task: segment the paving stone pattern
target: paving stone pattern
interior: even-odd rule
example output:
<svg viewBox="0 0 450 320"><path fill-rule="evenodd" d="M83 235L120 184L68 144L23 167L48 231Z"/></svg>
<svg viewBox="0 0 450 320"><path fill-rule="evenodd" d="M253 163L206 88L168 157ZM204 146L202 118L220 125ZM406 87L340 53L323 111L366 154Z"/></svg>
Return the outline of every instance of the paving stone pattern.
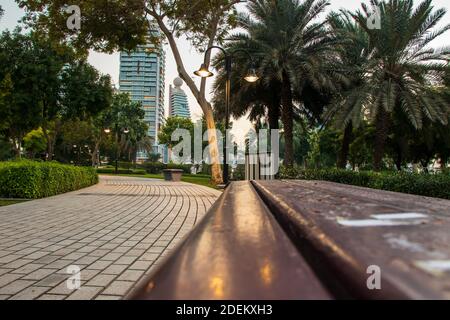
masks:
<svg viewBox="0 0 450 320"><path fill-rule="evenodd" d="M150 179L102 176L98 185L66 194L4 207L0 207L0 299L34 299L51 300L74 299L121 299L171 251L202 217L219 196L221 192L206 187L184 183L174 183ZM81 288L76 290L67 285L72 274L68 273L68 266L78 266L81 271Z"/></svg>

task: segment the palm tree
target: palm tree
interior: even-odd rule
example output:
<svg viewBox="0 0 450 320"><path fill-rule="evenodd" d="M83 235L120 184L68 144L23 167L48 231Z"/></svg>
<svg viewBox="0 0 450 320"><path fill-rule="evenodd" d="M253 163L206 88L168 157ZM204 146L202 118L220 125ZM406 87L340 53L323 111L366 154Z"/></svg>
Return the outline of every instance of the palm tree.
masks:
<svg viewBox="0 0 450 320"><path fill-rule="evenodd" d="M433 94L432 85L441 81L442 74L446 69L445 63L449 60L449 51L445 49L435 49L428 47L431 42L450 28L449 24L437 30L432 30L446 13L445 9L432 10L431 0L424 0L414 8L412 0L391 0L385 1L371 0L371 4L379 8L381 20L381 29L372 29L368 27L367 22L371 12L367 5L362 4L362 11L357 11L353 16L363 30L367 33L369 45L367 62L360 69L364 74L364 81L346 93L345 102L341 107L339 117L344 124L357 119L368 118L374 122L376 129L374 152L374 170L381 170L386 141L389 133L393 113L403 113L414 128L420 129L425 118L446 123L449 110L448 105L439 95Z"/></svg>
<svg viewBox="0 0 450 320"><path fill-rule="evenodd" d="M294 159L293 144L293 123L296 109L304 110L304 88L309 87L319 91L325 88L334 88L334 83L326 72L325 63L333 51L335 39L326 29L326 21L319 22L315 21L329 3L325 0L306 0L301 2L297 0L254 0L247 5L249 15L240 15L239 26L246 32L234 35L229 44L230 48L244 48L252 53L255 58L258 72L261 77L261 83L252 89L250 85L240 85L239 79L245 73L241 73L235 79L235 84L240 87L233 89L239 92L237 102L245 101L239 110L243 113L248 110L250 106L261 104L265 106L270 118L274 119L277 111L281 105L281 116L283 124L285 141L285 149L284 164L289 166L293 164ZM244 55L238 58L241 65L247 68L250 63ZM271 127L276 126L273 119Z"/></svg>
<svg viewBox="0 0 450 320"><path fill-rule="evenodd" d="M350 149L350 144L353 138L353 128L358 127L363 124L363 118L361 113L353 113L351 117L342 110L350 110L349 105L355 104L354 97L351 92L363 83L365 76L363 67L367 62L369 50L369 43L367 34L352 17L350 11L342 10L338 13L332 12L328 17L330 29L336 37L342 40L336 48L335 66L345 77L342 88L342 94L336 93L333 101L325 112L324 119L333 119L338 128L343 130L342 139L337 161L337 168L343 168L346 166Z"/></svg>

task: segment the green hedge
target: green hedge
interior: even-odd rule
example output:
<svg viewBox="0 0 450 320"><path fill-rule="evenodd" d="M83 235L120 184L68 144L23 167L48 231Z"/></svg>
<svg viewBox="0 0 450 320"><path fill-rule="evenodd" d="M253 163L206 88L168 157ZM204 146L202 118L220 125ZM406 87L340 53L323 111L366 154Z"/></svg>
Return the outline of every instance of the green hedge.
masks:
<svg viewBox="0 0 450 320"><path fill-rule="evenodd" d="M191 172L191 165L182 165L170 163L169 164L165 164L158 162L146 162L148 163L141 164L140 163L139 168L145 169L147 173L152 174L160 174L162 173L164 169L179 169L183 170L184 173L190 174Z"/></svg>
<svg viewBox="0 0 450 320"><path fill-rule="evenodd" d="M145 175L146 173L146 171L141 169L125 169L121 168L119 169L118 170L118 174L126 174ZM115 174L115 168L111 168L107 167L109 168L101 168L97 169L97 173L102 174Z"/></svg>
<svg viewBox="0 0 450 320"><path fill-rule="evenodd" d="M95 169L88 167L78 167L51 162L15 161L10 162L0 162L0 197L9 198L15 198L34 199L46 197L80 189L98 183L98 177Z"/></svg>
<svg viewBox="0 0 450 320"><path fill-rule="evenodd" d="M324 169L318 170L310 169L288 168L281 168L280 173L280 178L285 179L320 180L371 188L412 194L439 198L450 199L450 174L418 174L403 172L380 172L380 173L368 171L357 172L337 169Z"/></svg>

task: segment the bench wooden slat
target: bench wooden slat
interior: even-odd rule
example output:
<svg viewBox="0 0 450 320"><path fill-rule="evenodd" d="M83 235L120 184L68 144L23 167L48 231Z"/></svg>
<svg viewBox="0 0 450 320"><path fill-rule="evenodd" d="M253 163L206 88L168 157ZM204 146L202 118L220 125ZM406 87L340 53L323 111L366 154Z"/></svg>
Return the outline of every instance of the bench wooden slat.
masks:
<svg viewBox="0 0 450 320"><path fill-rule="evenodd" d="M253 183L258 192L327 286L338 297L346 296L355 298L382 299L408 298L415 299L428 298L450 299L450 201L376 190L320 181L258 181ZM367 268L372 265L381 267L381 290L369 290L367 286L368 273Z"/></svg>
<svg viewBox="0 0 450 320"><path fill-rule="evenodd" d="M267 209L249 182L239 182L231 185L224 193L200 223L183 242L154 273L142 281L139 287L129 295L127 299L205 299L209 300L220 299L235 299L239 300L262 299L330 299L331 295L320 282L298 251Z"/></svg>

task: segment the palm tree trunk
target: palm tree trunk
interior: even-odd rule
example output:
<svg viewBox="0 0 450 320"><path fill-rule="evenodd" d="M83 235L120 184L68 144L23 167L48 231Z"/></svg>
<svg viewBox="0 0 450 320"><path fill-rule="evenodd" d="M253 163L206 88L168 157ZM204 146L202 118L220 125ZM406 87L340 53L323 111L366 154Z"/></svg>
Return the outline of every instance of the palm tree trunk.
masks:
<svg viewBox="0 0 450 320"><path fill-rule="evenodd" d="M407 142L404 138L399 138L394 146L395 160L394 158L395 165L397 170L400 171L402 170L402 165L404 157L404 151L405 147L404 147Z"/></svg>
<svg viewBox="0 0 450 320"><path fill-rule="evenodd" d="M346 166L348 159L350 144L353 138L352 135L353 130L353 126L350 122L346 127L344 131L344 135L342 141L341 148L338 156L337 167L337 168L344 169Z"/></svg>
<svg viewBox="0 0 450 320"><path fill-rule="evenodd" d="M388 136L389 128L389 114L385 111L383 107L380 107L377 114L376 119L376 131L374 151L374 163L373 163L375 171L381 171L382 167L382 160L384 155L385 145Z"/></svg>
<svg viewBox="0 0 450 320"><path fill-rule="evenodd" d="M292 94L291 89L291 85L290 80L286 72L283 72L282 95L282 117L284 129L285 144L284 165L290 167L288 166L293 166L293 111Z"/></svg>
<svg viewBox="0 0 450 320"><path fill-rule="evenodd" d="M273 96L272 103L271 102L268 106L268 117L270 129L279 129L280 109L280 104L279 97L278 93L273 92Z"/></svg>

